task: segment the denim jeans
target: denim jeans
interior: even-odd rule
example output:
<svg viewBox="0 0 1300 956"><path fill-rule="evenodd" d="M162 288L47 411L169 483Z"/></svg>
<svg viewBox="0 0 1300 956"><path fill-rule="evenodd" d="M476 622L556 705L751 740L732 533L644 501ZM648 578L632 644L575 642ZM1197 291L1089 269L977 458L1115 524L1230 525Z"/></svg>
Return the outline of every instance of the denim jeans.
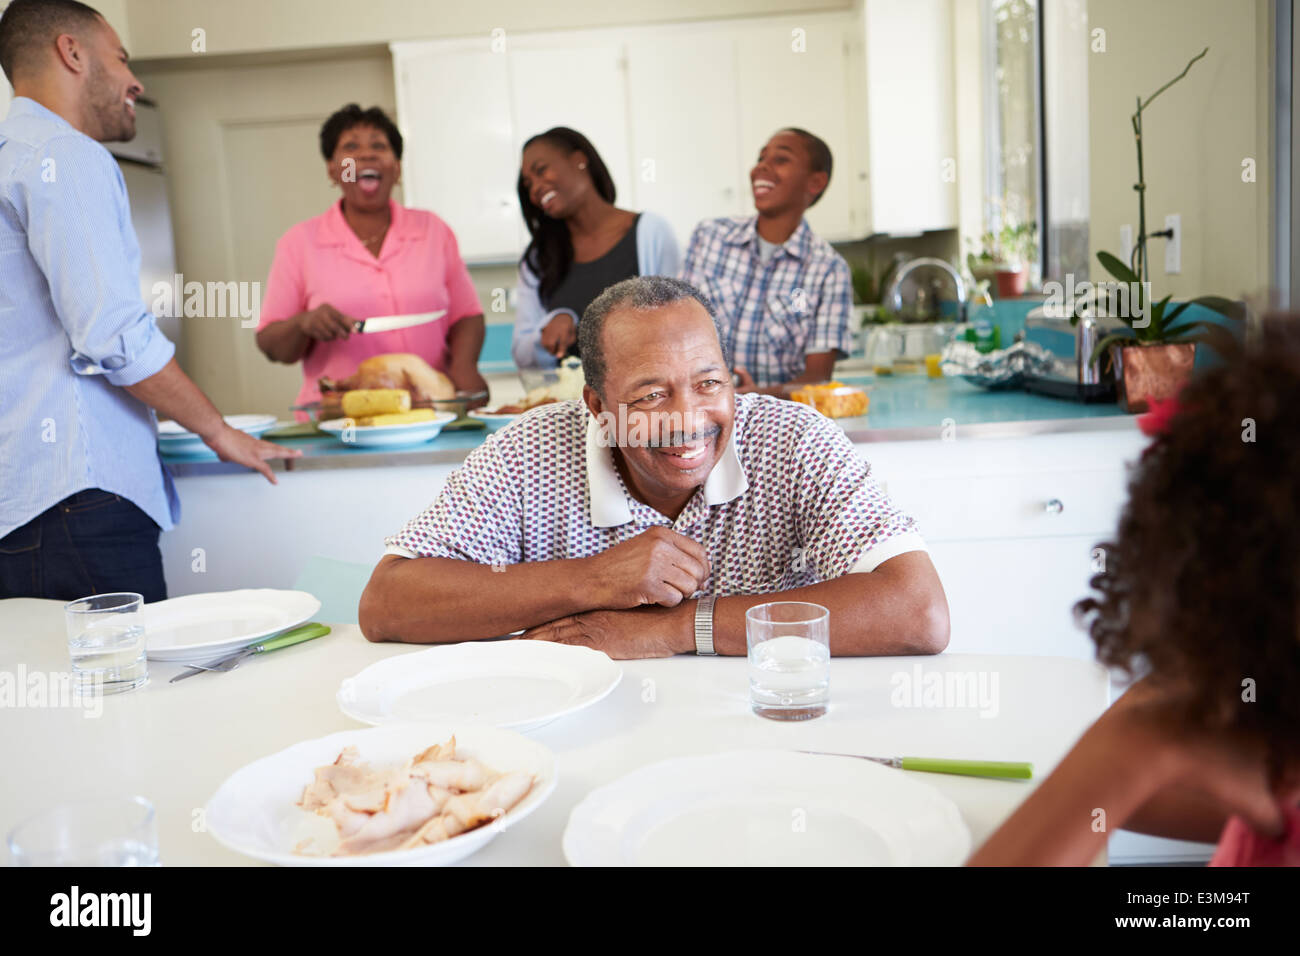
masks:
<svg viewBox="0 0 1300 956"><path fill-rule="evenodd" d="M166 593L159 542L160 527L131 501L100 489L88 489L73 494L0 539L0 598L27 597L72 600L89 595L122 591L140 592L146 603L165 599Z"/></svg>

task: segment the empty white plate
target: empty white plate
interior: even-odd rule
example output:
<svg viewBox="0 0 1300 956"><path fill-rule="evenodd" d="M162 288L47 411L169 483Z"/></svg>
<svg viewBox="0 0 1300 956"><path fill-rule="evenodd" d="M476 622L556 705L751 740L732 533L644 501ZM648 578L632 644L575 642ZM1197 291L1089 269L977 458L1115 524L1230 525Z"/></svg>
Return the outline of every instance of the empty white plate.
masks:
<svg viewBox="0 0 1300 956"><path fill-rule="evenodd" d="M393 447L423 443L434 439L446 424L456 419L457 415L451 412L437 411L433 420L402 424L378 426L358 426L353 422L350 426L348 418L337 418L321 422L317 425L320 431L333 435L345 444L357 447Z"/></svg>
<svg viewBox="0 0 1300 956"><path fill-rule="evenodd" d="M532 729L600 701L615 688L622 676L622 668L602 652L584 647L529 640L505 640L440 646L384 659L342 683L335 698L345 714L364 723L381 724L396 721L442 721L465 720L520 730Z"/></svg>
<svg viewBox="0 0 1300 956"><path fill-rule="evenodd" d="M574 866L777 866L958 865L970 854L970 834L956 806L936 789L894 769L857 759L774 751L738 751L673 759L644 767L590 793L572 812L563 839L564 856Z"/></svg>
<svg viewBox="0 0 1300 956"><path fill-rule="evenodd" d="M141 613L146 632L146 655L151 660L187 663L212 660L266 637L306 622L320 610L321 602L308 592L270 589L244 589L184 596L144 605Z"/></svg>
<svg viewBox="0 0 1300 956"><path fill-rule="evenodd" d="M206 452L215 455L198 435L185 429L173 420L158 421L157 428L160 449L169 454L188 454L198 452ZM276 425L277 419L275 415L261 414L226 415L224 419L231 427L258 437Z"/></svg>
<svg viewBox="0 0 1300 956"><path fill-rule="evenodd" d="M223 845L249 857L282 865L340 866L409 865L444 865L468 856L532 812L549 796L556 784L554 756L546 746L513 732L485 726L420 724L390 726L342 732L298 744L254 762L233 773L219 788L205 808L206 829ZM328 837L333 825L321 816L297 807L305 786L313 780L315 768L333 762L345 746L356 746L361 761L372 764L398 764L454 735L458 757L474 757L497 772L526 771L535 776L532 788L517 805L493 822L435 845L414 849L345 857L306 856L292 852L304 839Z"/></svg>

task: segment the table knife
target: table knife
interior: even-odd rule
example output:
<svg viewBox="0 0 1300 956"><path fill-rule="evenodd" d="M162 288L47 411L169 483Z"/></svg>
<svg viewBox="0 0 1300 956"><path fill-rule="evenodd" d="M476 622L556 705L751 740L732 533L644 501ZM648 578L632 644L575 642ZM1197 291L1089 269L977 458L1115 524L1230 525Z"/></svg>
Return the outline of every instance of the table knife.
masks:
<svg viewBox="0 0 1300 956"><path fill-rule="evenodd" d="M432 312L411 314L373 317L354 322L354 330L359 333L369 333L391 331L421 325L438 320L446 314L446 310L437 310Z"/></svg>
<svg viewBox="0 0 1300 956"><path fill-rule="evenodd" d="M328 634L331 630L329 626L318 623L310 623L285 632L266 640L248 646L228 656L205 665L188 665L189 670L173 677L168 683L173 683L200 673L216 671L227 672L239 664L245 657L278 649L296 644Z"/></svg>
<svg viewBox="0 0 1300 956"><path fill-rule="evenodd" d="M900 769L982 777L1016 779L1032 779L1032 762L1012 762L910 757L877 757L855 754L833 753L803 750L797 752L819 755L848 757L867 760Z"/></svg>

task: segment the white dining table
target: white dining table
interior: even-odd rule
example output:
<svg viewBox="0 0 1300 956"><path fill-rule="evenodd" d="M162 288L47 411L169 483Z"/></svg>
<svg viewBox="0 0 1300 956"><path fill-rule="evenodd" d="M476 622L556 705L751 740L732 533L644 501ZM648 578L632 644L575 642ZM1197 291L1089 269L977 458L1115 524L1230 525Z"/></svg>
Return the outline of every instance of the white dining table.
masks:
<svg viewBox="0 0 1300 956"><path fill-rule="evenodd" d="M888 756L948 757L1033 762L1034 781L1007 781L898 770L939 790L958 806L976 848L1012 813L1108 704L1108 674L1096 664L1063 657L942 654L930 657L835 658L831 665L831 705L826 716L801 722L776 722L750 713L745 659L682 657L622 662L623 680L603 701L527 733L555 752L559 785L542 806L463 862L464 866L565 865L561 841L571 811L589 792L637 768L672 757L744 749L801 749ZM184 666L150 661L150 682L138 691L103 698L98 716L85 706L52 706L31 689L70 668L61 602L31 599L0 600L0 678L19 690L0 705L0 832L60 801L119 795L144 795L157 809L160 856L163 865L222 866L255 863L221 845L205 831L202 808L224 780L240 767L295 743L362 726L340 712L334 697L341 682L377 660L423 649L412 645L367 643L356 625L336 625L328 636L247 660L233 671L168 683ZM903 691L918 680L938 685L932 674L957 675L970 686L982 679L994 706Z"/></svg>

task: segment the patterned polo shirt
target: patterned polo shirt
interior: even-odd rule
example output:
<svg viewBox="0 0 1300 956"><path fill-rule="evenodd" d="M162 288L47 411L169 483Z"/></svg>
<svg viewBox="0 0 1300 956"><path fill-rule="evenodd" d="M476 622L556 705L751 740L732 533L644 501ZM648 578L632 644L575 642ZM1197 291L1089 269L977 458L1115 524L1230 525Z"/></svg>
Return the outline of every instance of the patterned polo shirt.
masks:
<svg viewBox="0 0 1300 956"><path fill-rule="evenodd" d="M748 370L758 386L776 385L796 377L804 372L807 354L837 350L846 356L852 350L850 271L846 262L829 244L815 235L805 219L785 243L779 245L766 264L762 262L755 217L745 219L723 218L702 221L694 230L680 277L703 291L715 306L734 365Z"/></svg>
<svg viewBox="0 0 1300 956"><path fill-rule="evenodd" d="M808 406L760 394L737 395L733 435L717 464L675 521L631 496L614 465L611 448L601 445L599 424L583 404L571 401L540 406L486 439L451 476L433 504L386 541L387 553L411 557L443 557L496 565L591 557L658 524L700 542L709 556L711 576L703 591L720 595L766 593L817 583L854 571L870 571L892 556L926 548L912 520L893 506L840 427Z"/></svg>

